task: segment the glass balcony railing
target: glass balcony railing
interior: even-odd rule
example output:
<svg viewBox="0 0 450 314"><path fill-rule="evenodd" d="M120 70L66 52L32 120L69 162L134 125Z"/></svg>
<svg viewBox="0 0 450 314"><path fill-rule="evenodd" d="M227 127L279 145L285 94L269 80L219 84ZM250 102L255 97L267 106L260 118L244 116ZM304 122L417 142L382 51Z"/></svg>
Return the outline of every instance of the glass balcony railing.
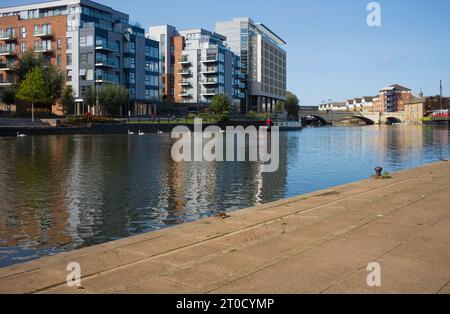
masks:
<svg viewBox="0 0 450 314"><path fill-rule="evenodd" d="M15 40L16 38L15 32L7 31L2 31L4 32L0 32L0 40L3 41Z"/></svg>
<svg viewBox="0 0 450 314"><path fill-rule="evenodd" d="M201 92L201 94L205 96L216 95L218 93L218 89L217 88L211 89L212 88L208 89L203 89Z"/></svg>
<svg viewBox="0 0 450 314"><path fill-rule="evenodd" d="M218 67L205 67L207 68L202 68L201 71L203 73L207 73L205 74L212 73L217 73L218 71Z"/></svg>
<svg viewBox="0 0 450 314"><path fill-rule="evenodd" d="M97 57L96 60L96 66L99 67L115 67L115 68L119 67L119 63L117 59L109 58L101 58Z"/></svg>
<svg viewBox="0 0 450 314"><path fill-rule="evenodd" d="M188 76L192 75L192 71L187 69L181 69L180 71L179 69L179 74L181 75Z"/></svg>
<svg viewBox="0 0 450 314"><path fill-rule="evenodd" d="M207 85L213 85L218 84L218 80L216 79L209 79L201 81L202 84Z"/></svg>
<svg viewBox="0 0 450 314"><path fill-rule="evenodd" d="M43 53L48 53L52 52L52 50L51 46L41 45L37 46L34 47L34 52Z"/></svg>
<svg viewBox="0 0 450 314"><path fill-rule="evenodd" d="M0 46L0 55L11 55L15 54L15 49L11 47L7 46Z"/></svg>
<svg viewBox="0 0 450 314"><path fill-rule="evenodd" d="M119 76L111 74L103 73L97 73L96 76L96 82L99 83L114 83L119 84L120 82Z"/></svg>
<svg viewBox="0 0 450 314"><path fill-rule="evenodd" d="M0 71L7 71L14 70L15 66L15 63L14 62L10 62L4 63L5 62L0 62Z"/></svg>
<svg viewBox="0 0 450 314"><path fill-rule="evenodd" d="M51 28L39 28L34 31L34 36L37 37L49 37L53 36L53 32Z"/></svg>
<svg viewBox="0 0 450 314"><path fill-rule="evenodd" d="M99 50L103 50L115 52L119 52L120 49L119 44L106 41L107 40L97 40L96 43L96 49Z"/></svg>
<svg viewBox="0 0 450 314"><path fill-rule="evenodd" d="M202 62L207 63L211 63L218 62L218 56L216 55L207 55L207 56L202 58Z"/></svg>

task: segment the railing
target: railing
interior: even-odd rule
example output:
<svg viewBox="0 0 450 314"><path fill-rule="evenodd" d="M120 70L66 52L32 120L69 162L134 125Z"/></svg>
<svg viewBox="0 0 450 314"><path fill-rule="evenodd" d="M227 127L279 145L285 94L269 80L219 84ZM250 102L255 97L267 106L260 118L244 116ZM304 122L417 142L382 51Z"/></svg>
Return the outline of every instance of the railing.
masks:
<svg viewBox="0 0 450 314"><path fill-rule="evenodd" d="M203 84L218 84L218 80L216 79L207 79L209 80L204 80L200 82Z"/></svg>
<svg viewBox="0 0 450 314"><path fill-rule="evenodd" d="M12 48L7 46L0 46L0 54L13 54L15 53L15 49Z"/></svg>
<svg viewBox="0 0 450 314"><path fill-rule="evenodd" d="M192 75L192 71L190 70L185 69L181 69L180 71L179 69L179 74L184 75Z"/></svg>
<svg viewBox="0 0 450 314"><path fill-rule="evenodd" d="M103 66L118 67L119 65L117 59L102 57L97 57L96 60L96 66Z"/></svg>
<svg viewBox="0 0 450 314"><path fill-rule="evenodd" d="M35 46L34 48L34 52L52 52L52 48L48 46L38 45L40 46Z"/></svg>
<svg viewBox="0 0 450 314"><path fill-rule="evenodd" d="M101 73L103 74L96 74L96 82L102 82L117 83L117 85L120 81L118 76L116 75Z"/></svg>
<svg viewBox="0 0 450 314"><path fill-rule="evenodd" d="M4 32L0 32L0 40L12 40L16 39L16 36L15 31L11 32L12 31L2 31Z"/></svg>
<svg viewBox="0 0 450 314"><path fill-rule="evenodd" d="M7 63L0 63L0 70L9 69L14 69L15 65L15 63L11 62Z"/></svg>
<svg viewBox="0 0 450 314"><path fill-rule="evenodd" d="M109 42L105 40L97 40L96 43L96 48L99 49L104 49L118 52L119 50L120 49L118 44L116 43Z"/></svg>
<svg viewBox="0 0 450 314"><path fill-rule="evenodd" d="M201 71L203 73L214 73L218 72L218 67L208 67L206 68L202 68Z"/></svg>
<svg viewBox="0 0 450 314"><path fill-rule="evenodd" d="M34 36L38 37L53 36L53 33L51 28L49 29L43 29L41 28L34 31Z"/></svg>
<svg viewBox="0 0 450 314"><path fill-rule="evenodd" d="M218 93L218 89L203 89L201 92L202 95L207 95L216 94Z"/></svg>
<svg viewBox="0 0 450 314"><path fill-rule="evenodd" d="M207 58L202 59L202 62L217 62L218 60L218 56L216 55L209 55L207 56L205 57Z"/></svg>

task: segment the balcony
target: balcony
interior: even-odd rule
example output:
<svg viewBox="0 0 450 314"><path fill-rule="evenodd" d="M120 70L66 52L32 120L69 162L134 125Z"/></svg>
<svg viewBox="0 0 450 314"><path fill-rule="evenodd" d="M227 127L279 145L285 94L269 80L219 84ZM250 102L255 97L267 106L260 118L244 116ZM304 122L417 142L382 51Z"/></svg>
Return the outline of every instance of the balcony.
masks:
<svg viewBox="0 0 450 314"><path fill-rule="evenodd" d="M97 73L95 82L98 83L108 83L119 84L120 82L119 76L110 74L98 74Z"/></svg>
<svg viewBox="0 0 450 314"><path fill-rule="evenodd" d="M119 44L110 42L103 40L97 40L96 43L96 47L95 49L99 51L115 52L119 52L120 50Z"/></svg>
<svg viewBox="0 0 450 314"><path fill-rule="evenodd" d="M218 80L216 79L207 79L209 80L201 81L201 84L206 85L216 85L218 84Z"/></svg>
<svg viewBox="0 0 450 314"><path fill-rule="evenodd" d="M218 58L217 55L209 55L207 56L205 57L207 58L202 59L202 63L214 63L218 62Z"/></svg>
<svg viewBox="0 0 450 314"><path fill-rule="evenodd" d="M245 98L245 94L240 92L238 93L236 93L234 94L234 98L242 99Z"/></svg>
<svg viewBox="0 0 450 314"><path fill-rule="evenodd" d="M15 54L15 49L13 49L9 47L4 46L0 46L0 56L14 56Z"/></svg>
<svg viewBox="0 0 450 314"><path fill-rule="evenodd" d="M179 97L186 98L190 98L191 96L191 94L187 91L182 91L179 95Z"/></svg>
<svg viewBox="0 0 450 314"><path fill-rule="evenodd" d="M98 67L116 68L120 67L119 66L117 59L109 58L97 58L95 66Z"/></svg>
<svg viewBox="0 0 450 314"><path fill-rule="evenodd" d="M218 89L214 88L212 89L206 89L202 90L200 94L203 96L216 96L214 95L218 94Z"/></svg>
<svg viewBox="0 0 450 314"><path fill-rule="evenodd" d="M0 87L7 87L12 86L12 81L10 80L6 80L0 79Z"/></svg>
<svg viewBox="0 0 450 314"><path fill-rule="evenodd" d="M218 73L218 67L209 67L201 69L201 73L204 74L214 74Z"/></svg>
<svg viewBox="0 0 450 314"><path fill-rule="evenodd" d="M36 37L44 38L49 37L53 37L54 35L52 30L50 29L39 29L35 31L33 36Z"/></svg>
<svg viewBox="0 0 450 314"><path fill-rule="evenodd" d="M190 76L192 75L192 71L187 69L181 69L178 73L183 76Z"/></svg>
<svg viewBox="0 0 450 314"><path fill-rule="evenodd" d="M177 83L181 86L191 86L191 85L190 81L186 80L182 80Z"/></svg>
<svg viewBox="0 0 450 314"><path fill-rule="evenodd" d="M51 47L47 46L35 46L34 48L34 52L39 53L53 53L53 51Z"/></svg>
<svg viewBox="0 0 450 314"><path fill-rule="evenodd" d="M16 39L16 37L15 32L0 32L0 41L15 41Z"/></svg>
<svg viewBox="0 0 450 314"><path fill-rule="evenodd" d="M184 65L189 65L192 63L187 59L189 58L183 57L179 60L179 64Z"/></svg>
<svg viewBox="0 0 450 314"><path fill-rule="evenodd" d="M245 79L245 74L243 73L238 72L234 72L233 75L233 77L241 79Z"/></svg>
<svg viewBox="0 0 450 314"><path fill-rule="evenodd" d="M0 63L0 71L6 71L6 72L10 71L14 71L15 67L15 63L11 62L7 63Z"/></svg>

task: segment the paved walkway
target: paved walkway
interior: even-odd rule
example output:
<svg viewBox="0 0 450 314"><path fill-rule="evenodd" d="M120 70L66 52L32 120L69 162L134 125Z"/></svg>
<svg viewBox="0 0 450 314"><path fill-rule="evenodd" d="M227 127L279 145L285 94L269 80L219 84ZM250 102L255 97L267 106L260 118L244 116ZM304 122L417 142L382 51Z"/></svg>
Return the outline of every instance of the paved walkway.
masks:
<svg viewBox="0 0 450 314"><path fill-rule="evenodd" d="M382 180L371 179L235 212L228 219L210 218L176 227L50 257L0 270L0 292L47 293L236 293L450 293L450 162L440 162L435 164L395 174L392 179ZM69 288L65 283L67 274L66 267L69 262L80 262L82 274L82 288ZM381 287L370 288L365 281L369 273L366 268L370 262L378 262L381 267Z"/></svg>

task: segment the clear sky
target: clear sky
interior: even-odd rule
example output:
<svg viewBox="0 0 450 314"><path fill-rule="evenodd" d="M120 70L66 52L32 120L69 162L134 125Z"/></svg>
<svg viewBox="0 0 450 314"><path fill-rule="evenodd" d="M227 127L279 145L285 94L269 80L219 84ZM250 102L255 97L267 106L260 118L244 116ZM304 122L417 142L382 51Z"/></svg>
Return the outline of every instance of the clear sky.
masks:
<svg viewBox="0 0 450 314"><path fill-rule="evenodd" d="M129 14L132 21L136 21L146 28L150 25L171 24L179 28L201 27L213 30L215 21L230 19L234 17L250 16L257 22L263 22L287 42L288 64L288 89L297 94L302 105L318 105L324 100L343 100L350 98L375 95L380 88L396 83L409 87L417 94L421 89L426 95L438 95L440 78L444 81L444 95L450 95L450 0L379 0L381 7L381 28L371 28L365 23L369 12L365 9L371 0L195 0L148 1L138 0L97 0L102 3ZM0 0L1 7L43 1L22 0Z"/></svg>

